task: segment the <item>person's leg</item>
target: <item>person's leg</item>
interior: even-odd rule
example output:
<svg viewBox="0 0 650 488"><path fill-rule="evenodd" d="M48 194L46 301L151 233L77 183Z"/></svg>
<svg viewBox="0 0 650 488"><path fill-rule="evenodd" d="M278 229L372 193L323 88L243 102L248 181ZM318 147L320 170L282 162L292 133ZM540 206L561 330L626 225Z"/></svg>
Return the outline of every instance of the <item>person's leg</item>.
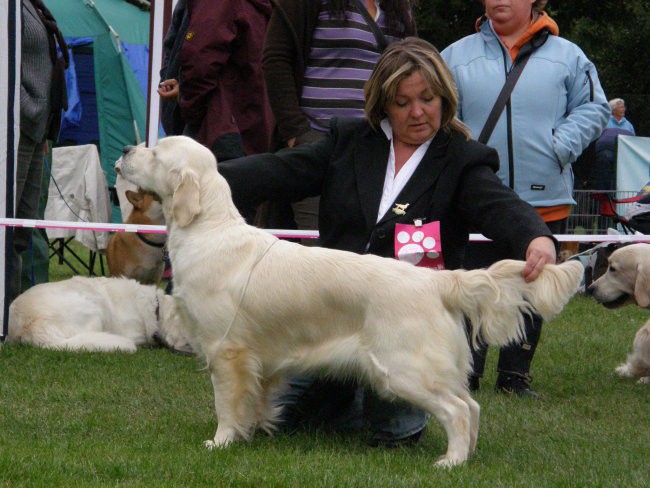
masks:
<svg viewBox="0 0 650 488"><path fill-rule="evenodd" d="M502 259L511 258L510 253L508 248L502 244L493 242L471 242L467 247L463 262L463 268L469 270L489 267L493 263ZM478 391L480 388L480 378L483 378L488 347L484 344L481 344L479 339L479 343L471 348L473 365L473 369L468 379L469 387L471 391ZM468 320L467 326L468 334L471 327Z"/></svg>
<svg viewBox="0 0 650 488"><path fill-rule="evenodd" d="M427 412L400 400L390 401L380 398L371 388L365 388L364 393L363 406L364 413L369 422L372 435L371 445L378 446L395 447L401 445L419 442L425 433L430 416Z"/></svg>
<svg viewBox="0 0 650 488"><path fill-rule="evenodd" d="M38 219L38 213L44 155L43 153L45 141L35 142L21 132L19 144L16 180L16 208L15 217L25 219ZM12 231L13 237L13 247L8 258L11 275L7 299L9 303L19 295L21 291L22 265L21 253L28 248L33 229L26 227L14 227Z"/></svg>
<svg viewBox="0 0 650 488"><path fill-rule="evenodd" d="M532 316L524 315L526 337L523 342L500 348L499 359L497 368L498 376L495 389L499 392L530 398L537 398L538 394L531 389L530 367L541 335L542 319L539 315L533 314ZM555 234L562 234L566 232L568 219L563 219L558 221L547 222L549 229Z"/></svg>
<svg viewBox="0 0 650 488"><path fill-rule="evenodd" d="M525 329L526 337L523 342L504 347L500 349L497 369L498 375L495 388L497 392L512 394L522 397L537 398L538 394L531 389L530 366L533 358L541 335L542 319L539 315L533 315L531 316L525 316Z"/></svg>
<svg viewBox="0 0 650 488"><path fill-rule="evenodd" d="M310 197L291 204L296 225L297 230L317 230L318 228L320 197ZM300 240L303 245L312 246L318 245L318 239L304 238Z"/></svg>
<svg viewBox="0 0 650 488"><path fill-rule="evenodd" d="M344 382L322 379L311 376L290 377L287 383L287 387L273 403L281 407L281 412L277 426L281 431L292 432L299 430L326 429L340 432L360 429L368 426L363 418L362 406L361 389L355 381L348 381Z"/></svg>
<svg viewBox="0 0 650 488"><path fill-rule="evenodd" d="M320 197L310 197L297 202L293 202L291 205L297 230L318 230ZM313 129L297 138L296 145L313 143L319 141L325 137L326 133ZM305 238L300 240L303 245L312 246L318 245L318 239L313 239Z"/></svg>

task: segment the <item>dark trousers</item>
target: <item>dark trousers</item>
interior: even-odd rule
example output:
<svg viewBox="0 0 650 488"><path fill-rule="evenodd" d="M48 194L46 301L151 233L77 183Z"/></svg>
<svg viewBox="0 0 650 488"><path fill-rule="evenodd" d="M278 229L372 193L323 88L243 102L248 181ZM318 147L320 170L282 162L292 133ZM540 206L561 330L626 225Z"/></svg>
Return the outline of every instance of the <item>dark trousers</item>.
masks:
<svg viewBox="0 0 650 488"><path fill-rule="evenodd" d="M510 345L500 348L497 372L505 374L512 374L527 377L529 373L531 363L541 335L542 319L539 315L533 314L532 316L524 315L525 329L526 338L523 342ZM507 244L500 242L473 242L467 247L463 264L464 269L476 269L488 267L495 262L504 259L525 259L525 256L516 256ZM482 377L484 372L487 352L487 346L482 346L477 349L472 349L473 365L473 376ZM553 234L561 234L566 232L568 218L546 223Z"/></svg>
<svg viewBox="0 0 650 488"><path fill-rule="evenodd" d="M17 171L15 186L16 200L15 218L28 219L39 219L39 205L43 167L45 141L35 142L21 131L18 150ZM22 261L21 253L27 249L31 240L33 229L26 227L13 227L10 232L13 244L8 257L8 267L10 271L9 291L6 300L10 304L21 292Z"/></svg>
<svg viewBox="0 0 650 488"><path fill-rule="evenodd" d="M299 430L321 429L342 432L356 431L369 429L375 441L391 441L404 439L422 430L427 424L430 417L428 413L414 406L399 400L391 401L381 398L371 389L360 385L355 381L338 381L308 376L289 378L287 388L275 402L282 407L279 427L284 431L291 432Z"/></svg>

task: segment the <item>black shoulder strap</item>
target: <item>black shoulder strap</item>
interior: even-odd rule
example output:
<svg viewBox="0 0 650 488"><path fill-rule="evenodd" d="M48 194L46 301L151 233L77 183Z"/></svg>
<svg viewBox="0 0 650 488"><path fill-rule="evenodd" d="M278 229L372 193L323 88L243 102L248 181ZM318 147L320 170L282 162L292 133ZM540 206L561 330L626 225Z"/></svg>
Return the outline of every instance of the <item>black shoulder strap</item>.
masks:
<svg viewBox="0 0 650 488"><path fill-rule="evenodd" d="M367 9L363 0L358 0L355 2L355 6L358 12L362 15L375 36L380 52L383 52L386 47L387 47L388 43L383 33L379 27L371 16Z"/></svg>
<svg viewBox="0 0 650 488"><path fill-rule="evenodd" d="M537 34L531 41L522 47L511 68L506 78L506 81L491 111L479 136L478 141L484 144L488 141L503 110L508 101L513 90L526 64L530 58L533 51L545 43L549 34L548 30L544 29Z"/></svg>

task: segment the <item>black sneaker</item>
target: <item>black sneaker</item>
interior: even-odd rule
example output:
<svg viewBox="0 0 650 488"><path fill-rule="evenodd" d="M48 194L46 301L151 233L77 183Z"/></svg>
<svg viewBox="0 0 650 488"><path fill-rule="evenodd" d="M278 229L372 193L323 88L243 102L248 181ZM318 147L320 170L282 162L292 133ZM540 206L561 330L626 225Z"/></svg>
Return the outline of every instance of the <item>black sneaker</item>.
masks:
<svg viewBox="0 0 650 488"><path fill-rule="evenodd" d="M538 399L539 395L531 389L530 382L531 382L531 378L527 376L512 374L499 374L496 384L495 389L496 392L515 396L523 398Z"/></svg>
<svg viewBox="0 0 650 488"><path fill-rule="evenodd" d="M427 430L427 426L419 431L404 438L398 439L382 439L372 438L369 442L369 446L374 447L395 448L415 445L421 441L425 436Z"/></svg>

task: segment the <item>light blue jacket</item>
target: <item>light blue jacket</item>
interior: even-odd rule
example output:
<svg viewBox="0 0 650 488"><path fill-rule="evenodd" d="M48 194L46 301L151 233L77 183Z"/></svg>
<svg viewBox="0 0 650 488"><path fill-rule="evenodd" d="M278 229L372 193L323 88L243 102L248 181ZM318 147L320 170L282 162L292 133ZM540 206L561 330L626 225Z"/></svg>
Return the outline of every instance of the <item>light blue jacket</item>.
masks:
<svg viewBox="0 0 650 488"><path fill-rule="evenodd" d="M547 41L532 54L512 92L510 102L503 111L487 144L498 150L500 161L499 176L504 183L514 189L521 198L536 207L575 204L572 196L574 179L571 165L587 146L600 135L608 121L610 110L594 66L579 47L567 40L550 34ZM512 64L508 51L495 33L490 22L486 21L481 25L478 33L466 37L449 46L441 53L455 77L459 93L458 117L469 126L476 139L479 135L505 81L506 74Z"/></svg>
<svg viewBox="0 0 650 488"><path fill-rule="evenodd" d="M635 131L633 126L629 120L624 117L621 118L620 122L616 120L613 116L610 116L607 126L607 128L611 128L624 129L629 131L635 135Z"/></svg>

